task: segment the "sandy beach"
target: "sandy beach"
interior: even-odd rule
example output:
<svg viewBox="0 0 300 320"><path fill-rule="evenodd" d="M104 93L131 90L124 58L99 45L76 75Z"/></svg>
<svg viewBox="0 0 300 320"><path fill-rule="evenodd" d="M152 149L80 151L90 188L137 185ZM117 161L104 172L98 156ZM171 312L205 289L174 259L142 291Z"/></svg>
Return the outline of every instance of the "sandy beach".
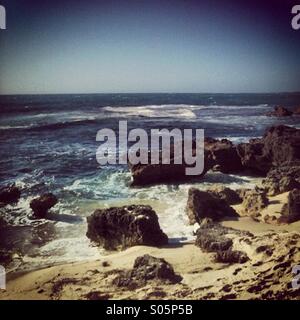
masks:
<svg viewBox="0 0 300 320"><path fill-rule="evenodd" d="M273 269L279 261L288 260L285 269L300 260L300 221L287 225L272 225L255 221L248 217L242 217L234 221L225 221L221 224L225 226L248 231L254 234L254 247L249 245L247 241L239 240L236 247L247 252L252 260L242 265L235 264L231 265L214 262L213 254L204 252L192 243L170 245L163 248L159 248L144 246L135 246L124 251L106 255L102 258L92 261L66 264L29 272L30 273L8 275L8 281L6 291L0 293L0 299L24 300L63 299L183 299L256 299L266 297L271 286L274 296L279 295L282 289L291 283L294 275L290 272L283 272L279 274ZM149 254L154 257L163 258L172 265L176 273L180 274L183 278L182 282L178 284L168 285L155 281L133 291L126 288L119 288L111 284L112 279L118 275L121 270L132 268L135 259L145 254ZM267 244L273 251L272 258L256 252L254 248ZM277 206L271 205L264 213L276 214ZM289 298L299 297L296 291L291 291ZM298 249L293 256L285 257L294 248ZM284 201L286 195L281 195L274 198ZM259 280L265 282L259 289ZM267 284L263 277L267 279Z"/></svg>

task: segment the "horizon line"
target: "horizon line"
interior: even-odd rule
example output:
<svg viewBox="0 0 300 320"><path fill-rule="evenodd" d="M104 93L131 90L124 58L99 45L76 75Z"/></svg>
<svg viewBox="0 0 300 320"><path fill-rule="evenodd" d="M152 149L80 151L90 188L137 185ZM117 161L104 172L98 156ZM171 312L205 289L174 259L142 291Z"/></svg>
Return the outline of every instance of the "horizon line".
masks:
<svg viewBox="0 0 300 320"><path fill-rule="evenodd" d="M132 95L137 94L135 95L150 94L166 94L164 95L170 94L168 95L177 94L212 94L230 94L234 95L241 94L300 94L300 90L298 91L278 91L256 92L163 92L165 91L158 92L160 91L154 92L156 91L150 92L96 92L90 92L82 93L78 92L62 93L11 93L0 93L0 96L20 96L31 95L29 96L38 95L110 95L125 94Z"/></svg>

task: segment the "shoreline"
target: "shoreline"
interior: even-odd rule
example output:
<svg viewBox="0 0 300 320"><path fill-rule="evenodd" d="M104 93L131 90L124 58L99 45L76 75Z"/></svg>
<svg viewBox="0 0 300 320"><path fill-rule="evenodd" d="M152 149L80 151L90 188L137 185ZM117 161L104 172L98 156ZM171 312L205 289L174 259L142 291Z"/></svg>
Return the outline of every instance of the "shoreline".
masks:
<svg viewBox="0 0 300 320"><path fill-rule="evenodd" d="M0 292L0 300L31 299L37 300L44 299L90 299L91 292L97 292L98 298L117 299L185 299L201 299L213 292L217 294L215 289L220 287L216 282L215 274L221 279L222 287L232 283L232 275L240 267L246 271L241 281L253 281L248 277L256 272L251 265L228 264L212 262L213 253L204 252L192 242L186 243L170 244L164 247L135 246L122 251L114 252L94 260L61 264L18 274L8 275L6 292ZM133 265L135 258L145 254L149 254L159 258L163 258L173 266L175 271L183 277L182 283L167 285L161 283L149 284L133 293L126 289L114 288L108 289L112 276L124 270L129 270ZM290 235L300 230L300 221L287 225L273 225L255 221L248 217L240 217L240 219L223 221L221 225L251 232L257 237L263 238L269 234ZM240 298L245 300L256 296L246 291ZM61 288L58 293L53 291L57 286ZM223 298L218 294L215 298Z"/></svg>

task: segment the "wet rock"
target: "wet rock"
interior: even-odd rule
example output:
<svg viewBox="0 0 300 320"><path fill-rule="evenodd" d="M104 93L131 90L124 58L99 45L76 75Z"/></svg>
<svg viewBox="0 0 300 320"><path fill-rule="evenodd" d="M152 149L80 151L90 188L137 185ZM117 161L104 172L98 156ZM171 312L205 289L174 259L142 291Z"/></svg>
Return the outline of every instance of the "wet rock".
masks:
<svg viewBox="0 0 300 320"><path fill-rule="evenodd" d="M58 202L58 200L56 196L50 193L42 195L38 198L34 199L30 202L30 208L32 209L34 218L46 218L47 215L49 210Z"/></svg>
<svg viewBox="0 0 300 320"><path fill-rule="evenodd" d="M225 217L237 217L238 215L234 209L230 207L226 201L218 198L214 196L208 192L198 190L194 188L190 188L188 194L188 199L187 204L186 211L188 215L190 223L193 224L197 222L200 223L202 219L206 218L210 218L214 220L219 220Z"/></svg>
<svg viewBox="0 0 300 320"><path fill-rule="evenodd" d="M273 111L268 113L267 112L267 116L284 117L288 116L292 116L293 114L293 112L289 110L282 106L275 106Z"/></svg>
<svg viewBox="0 0 300 320"><path fill-rule="evenodd" d="M13 185L8 186L0 188L0 202L4 204L5 205L10 204L17 203L20 197L21 193L20 189L13 184Z"/></svg>
<svg viewBox="0 0 300 320"><path fill-rule="evenodd" d="M162 246L168 243L168 238L160 228L157 215L153 209L149 206L137 205L132 205L130 206L118 207L108 208L110 209L97 210L89 217L87 219L88 224L87 237L98 244L109 250L123 249L137 245Z"/></svg>
<svg viewBox="0 0 300 320"><path fill-rule="evenodd" d="M144 286L148 281L155 280L165 283L170 284L174 284L180 282L182 279L182 277L176 274L172 266L165 260L161 258L157 258L147 254L136 258L134 265L132 270L123 272L115 279L114 278L113 284L118 286L133 287L137 287Z"/></svg>
<svg viewBox="0 0 300 320"><path fill-rule="evenodd" d="M185 171L186 167L185 165L173 164L151 164L145 165L141 164L137 164L130 167L132 178L132 186L144 186L157 184L168 183L179 183L194 179L195 179L195 176L187 176ZM199 176L202 177L205 173L205 172Z"/></svg>
<svg viewBox="0 0 300 320"><path fill-rule="evenodd" d="M151 164L151 159L149 154L148 164L137 164L133 165L129 163L129 167L131 172L132 178L132 186L144 186L156 184L169 183L180 183L193 180L198 180L205 175L206 172L212 168L213 164L209 152L204 151L204 167L203 171L198 175L187 175L185 169L196 166L186 164L184 157L182 155L181 164L175 164L175 158L178 160L171 145L170 156L170 163L168 164L162 163L162 156L160 151L159 164ZM195 156L195 147L193 147L193 156ZM181 153L184 155L184 152Z"/></svg>
<svg viewBox="0 0 300 320"><path fill-rule="evenodd" d="M224 200L230 205L234 205L238 204L242 202L242 198L240 197L239 193L227 187L220 186L222 187L218 187L208 190L208 192L217 198Z"/></svg>
<svg viewBox="0 0 300 320"><path fill-rule="evenodd" d="M291 223L300 220L300 189L295 189L291 191L290 190L288 197L288 202L283 208L282 215L279 219L279 222L284 223Z"/></svg>
<svg viewBox="0 0 300 320"><path fill-rule="evenodd" d="M240 172L243 168L236 147L229 140L225 139L219 140L207 137L206 136L204 143L204 170L199 176L190 176L186 175L186 168L190 166L185 164L184 158L182 160L182 164L174 164L174 154L171 146L171 157L170 164L162 164L161 158L159 164L144 164L130 165L130 169L133 180L132 182L132 186L140 186L164 183L178 183L198 179L204 176L206 172L214 167L219 171L225 173L233 173ZM195 149L193 151L195 154Z"/></svg>

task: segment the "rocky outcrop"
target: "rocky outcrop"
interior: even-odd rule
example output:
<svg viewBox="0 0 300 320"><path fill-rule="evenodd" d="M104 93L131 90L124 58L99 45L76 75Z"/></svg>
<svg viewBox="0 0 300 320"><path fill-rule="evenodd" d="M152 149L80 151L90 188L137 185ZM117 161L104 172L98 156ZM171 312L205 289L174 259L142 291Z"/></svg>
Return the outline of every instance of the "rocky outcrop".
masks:
<svg viewBox="0 0 300 320"><path fill-rule="evenodd" d="M205 138L204 145L204 169L202 173L197 176L190 176L186 175L186 168L190 166L184 164L174 164L174 155L171 159L170 164L144 164L130 165L131 174L133 179L132 186L142 186L163 183L180 183L185 181L194 180L203 177L207 171L212 169L224 173L236 173L244 171L265 176L271 168L277 167L290 162L300 161L300 129L281 125L272 127L267 130L263 138L252 139L247 143L243 143L236 146L233 143L226 139L219 140L211 138Z"/></svg>
<svg viewBox="0 0 300 320"><path fill-rule="evenodd" d="M238 204L242 202L242 198L240 197L239 193L227 187L221 186L207 190L207 191L215 197L224 200L230 205L234 205Z"/></svg>
<svg viewBox="0 0 300 320"><path fill-rule="evenodd" d="M199 190L194 188L190 188L188 194L188 198L186 210L187 214L189 218L190 224L199 223L205 218L210 218L216 221L222 219L226 217L237 217L238 215L234 209L229 206L225 200L218 198L214 196L208 192Z"/></svg>
<svg viewBox="0 0 300 320"><path fill-rule="evenodd" d="M172 266L165 260L161 258L157 258L147 254L136 258L134 265L132 270L121 272L121 274L113 280L113 284L120 287L130 287L132 288L144 286L147 282L155 280L161 283L170 284L174 284L180 282L182 279L182 277L176 274Z"/></svg>
<svg viewBox="0 0 300 320"><path fill-rule="evenodd" d="M290 191L294 189L300 189L300 162L296 162L290 164L288 163L278 167L271 169L268 173L266 178L262 182L263 186L267 192L271 196L278 195L278 194Z"/></svg>
<svg viewBox="0 0 300 320"><path fill-rule="evenodd" d="M170 164L162 164L161 162L158 164L144 164L130 165L130 169L132 177L132 186L141 186L164 183L178 183L198 179L204 176L207 171L211 169L225 173L235 173L239 172L243 169L240 158L237 152L237 148L229 140L225 139L219 140L207 137L204 142L204 170L199 176L192 176L186 175L186 170L189 166L185 162L183 158L182 164L174 164L174 157L172 147L171 148L171 157Z"/></svg>
<svg viewBox="0 0 300 320"><path fill-rule="evenodd" d="M208 221L207 223L203 223L197 231L195 245L200 247L203 251L208 252L212 252L216 253L215 258L217 262L230 263L245 263L249 258L245 252L233 249L233 243L232 236L252 236L252 234L248 232L237 230L223 226L218 223Z"/></svg>
<svg viewBox="0 0 300 320"><path fill-rule="evenodd" d="M30 202L30 208L32 209L34 218L46 218L47 215L49 210L58 202L58 200L56 196L50 193L42 195L38 198L34 199Z"/></svg>
<svg viewBox="0 0 300 320"><path fill-rule="evenodd" d="M271 127L265 134L263 138L259 139L253 139L248 143L239 144L237 147L238 154L244 167L256 173L266 175L272 167L278 167L284 164L289 164L300 160L300 130L298 129L281 125L279 126Z"/></svg>
<svg viewBox="0 0 300 320"><path fill-rule="evenodd" d="M132 206L115 207L107 209L97 210L90 216L87 219L88 224L87 237L91 239L94 242L108 250L125 249L125 248L137 245L162 246L168 243L168 238L160 228L157 215L153 209L149 206L135 205L130 205Z"/></svg>
<svg viewBox="0 0 300 320"><path fill-rule="evenodd" d="M4 204L5 205L10 204L17 203L20 197L21 193L20 189L13 184L12 185L0 188L0 203Z"/></svg>
<svg viewBox="0 0 300 320"><path fill-rule="evenodd" d="M137 164L130 167L132 178L132 186L146 186L155 184L170 183L178 183L187 181L195 179L196 177L201 178L206 172L205 170L201 175L197 176L190 176L186 175L186 166L177 164L151 164L145 165L141 164Z"/></svg>
<svg viewBox="0 0 300 320"><path fill-rule="evenodd" d="M183 155L181 160L182 164L175 164L175 159L173 146L171 146L170 154L170 163L168 164L162 163L162 156L160 152L160 159L158 164L151 164L151 159L149 154L148 164L137 164L133 165L129 163L129 167L131 172L132 178L132 186L144 186L156 184L169 183L179 183L199 179L205 175L205 173L213 167L213 163L210 156L210 153L206 151L204 153L204 168L202 173L198 175L186 175L186 169L194 166L188 165L185 161ZM195 149L193 149L193 156L195 156Z"/></svg>
<svg viewBox="0 0 300 320"><path fill-rule="evenodd" d="M289 110L282 106L275 106L273 111L268 113L267 112L267 116L284 117L288 116L292 116L293 114L293 112Z"/></svg>
<svg viewBox="0 0 300 320"><path fill-rule="evenodd" d="M210 138L205 138L205 149L209 154L209 156L213 165L213 169L216 171L219 171L223 173L237 173L243 170L241 160L238 154L236 146L234 146L232 142L226 139L219 140Z"/></svg>
<svg viewBox="0 0 300 320"><path fill-rule="evenodd" d="M269 202L269 201L266 195L266 191L256 188L255 190L251 190L247 191L244 193L242 205L245 215L252 217L254 220L258 220L261 215L261 211L268 206Z"/></svg>
<svg viewBox="0 0 300 320"><path fill-rule="evenodd" d="M291 191L290 190L288 197L288 203L284 206L282 211L282 215L279 219L280 224L281 223L291 223L300 220L300 189L295 189Z"/></svg>

